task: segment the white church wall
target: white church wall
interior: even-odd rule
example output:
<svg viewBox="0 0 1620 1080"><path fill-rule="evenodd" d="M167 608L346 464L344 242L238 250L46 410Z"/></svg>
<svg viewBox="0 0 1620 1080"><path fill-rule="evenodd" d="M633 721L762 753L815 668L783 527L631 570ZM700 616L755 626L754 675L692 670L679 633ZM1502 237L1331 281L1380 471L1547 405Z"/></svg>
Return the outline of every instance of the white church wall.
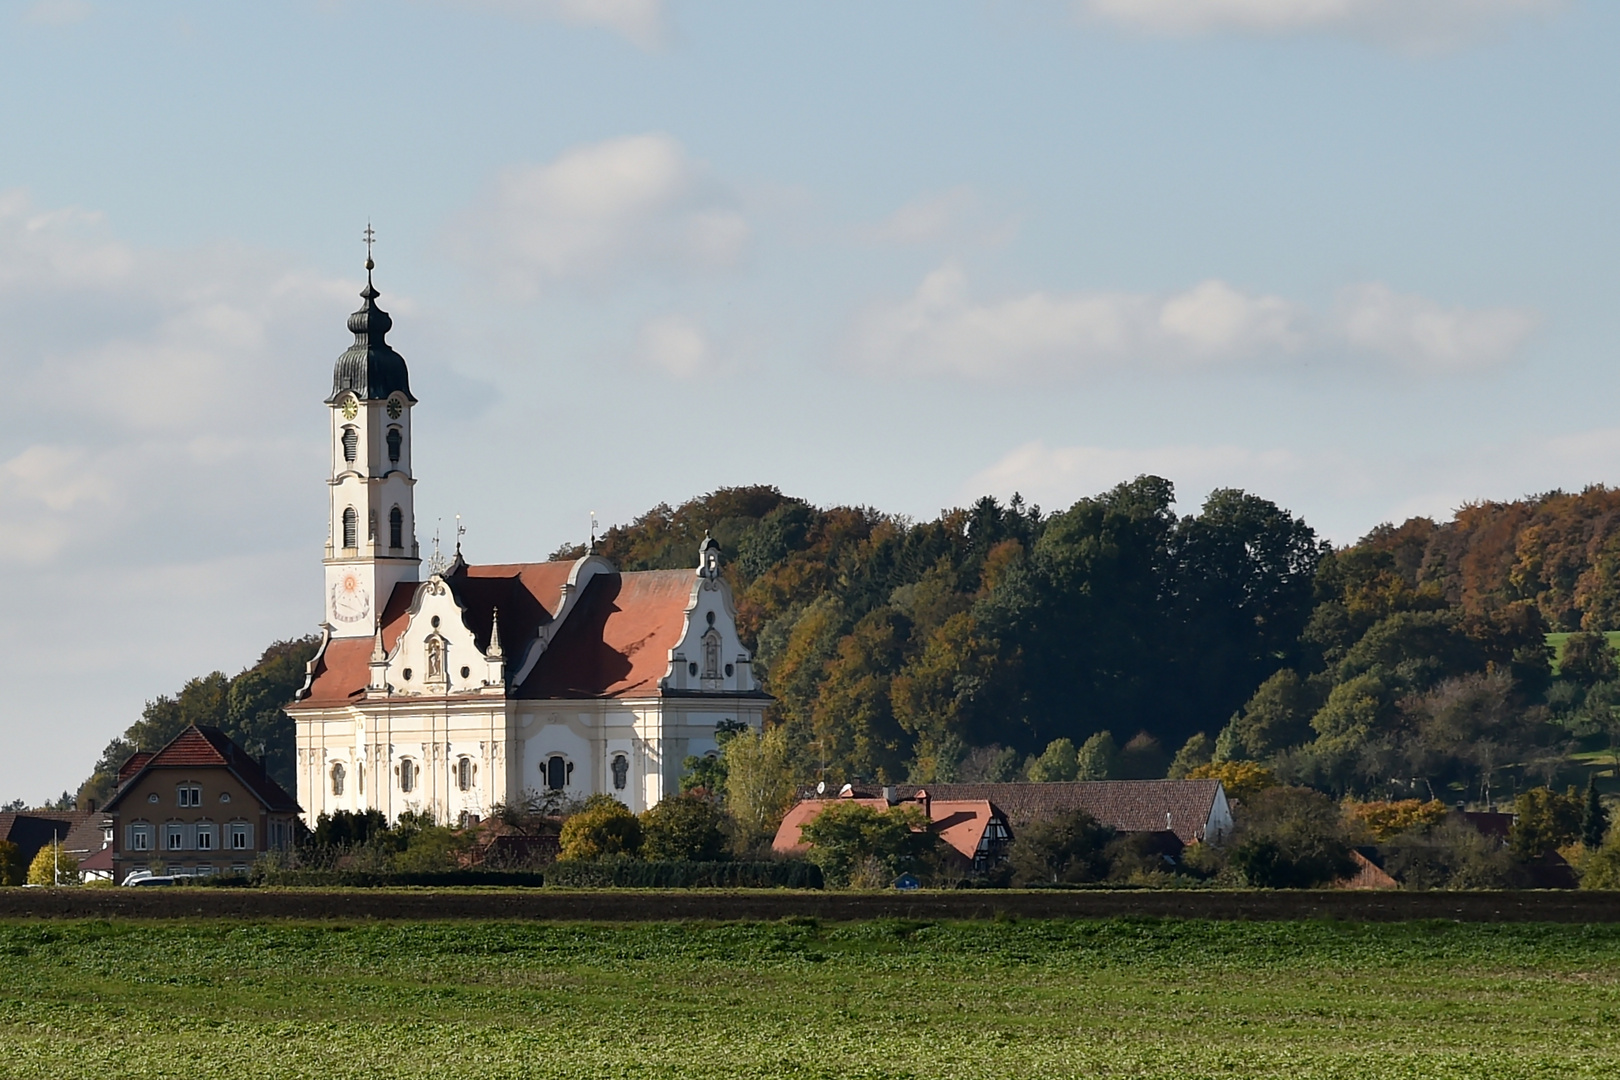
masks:
<svg viewBox="0 0 1620 1080"><path fill-rule="evenodd" d="M568 796L582 798L596 792L593 764L595 757L588 715L565 715L551 712L539 720L537 728L523 742L522 786L542 793L549 790L545 771L549 758L559 754L572 769L565 771L565 783L561 790Z"/></svg>

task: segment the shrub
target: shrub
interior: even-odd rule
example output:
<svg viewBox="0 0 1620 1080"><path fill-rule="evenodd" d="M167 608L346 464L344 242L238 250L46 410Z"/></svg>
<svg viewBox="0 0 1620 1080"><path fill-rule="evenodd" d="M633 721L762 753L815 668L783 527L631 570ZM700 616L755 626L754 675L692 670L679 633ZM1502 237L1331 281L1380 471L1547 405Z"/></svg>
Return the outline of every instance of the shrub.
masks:
<svg viewBox="0 0 1620 1080"><path fill-rule="evenodd" d="M24 866L20 849L16 844L9 841L0 840L0 886L15 886L23 884L26 878L26 867Z"/></svg>
<svg viewBox="0 0 1620 1080"><path fill-rule="evenodd" d="M560 832L561 858L565 860L589 861L612 855L633 855L639 851L642 840L642 828L639 819L621 802L609 795L598 794L590 797L582 810L564 823Z"/></svg>
<svg viewBox="0 0 1620 1080"><path fill-rule="evenodd" d="M1384 869L1409 889L1489 889L1510 887L1521 883L1522 874L1506 848L1482 834L1458 815L1449 814L1442 819L1399 833L1382 846Z"/></svg>
<svg viewBox="0 0 1620 1080"><path fill-rule="evenodd" d="M890 878L909 870L919 869L937 842L921 807L913 805L891 807L883 811L852 801L834 801L816 817L801 828L801 838L810 845L810 860L820 866L828 882L840 886L850 885L853 874L869 859L876 859Z"/></svg>
<svg viewBox="0 0 1620 1080"><path fill-rule="evenodd" d="M1261 791L1248 802L1231 849L1229 865L1249 886L1265 888L1306 888L1322 886L1354 872L1349 832L1339 806L1326 796L1308 788L1274 787Z"/></svg>
<svg viewBox="0 0 1620 1080"><path fill-rule="evenodd" d="M1354 803L1348 805L1347 811L1353 820L1359 821L1376 841L1382 842L1412 830L1432 827L1447 818L1450 812L1448 807L1439 800L1422 801L1417 799L1395 801Z"/></svg>
<svg viewBox="0 0 1620 1080"><path fill-rule="evenodd" d="M78 884L78 861L74 856L60 849L59 843L54 842L41 848L30 865L27 876L27 884L43 886L58 884Z"/></svg>
<svg viewBox="0 0 1620 1080"><path fill-rule="evenodd" d="M677 796L667 797L641 816L643 838L641 850L645 858L651 860L707 862L723 859L727 839L723 826L725 817L713 801L700 794L688 793Z"/></svg>
<svg viewBox="0 0 1620 1080"><path fill-rule="evenodd" d="M820 867L805 860L793 859L758 862L722 861L639 860L621 856L612 856L591 862L559 861L548 867L545 877L547 886L562 888L822 888L824 880Z"/></svg>
<svg viewBox="0 0 1620 1080"><path fill-rule="evenodd" d="M1515 819L1510 834L1510 844L1515 855L1523 860L1533 859L1574 842L1580 837L1585 809L1584 801L1572 787L1563 795L1544 787L1538 787L1520 794L1515 801Z"/></svg>
<svg viewBox="0 0 1620 1080"><path fill-rule="evenodd" d="M1050 819L1034 822L1021 828L1010 852L1010 860L1019 884L1050 883L1073 883L1104 880L1109 874L1110 866L1105 850L1115 835L1112 829L1099 823L1087 811L1078 810Z"/></svg>

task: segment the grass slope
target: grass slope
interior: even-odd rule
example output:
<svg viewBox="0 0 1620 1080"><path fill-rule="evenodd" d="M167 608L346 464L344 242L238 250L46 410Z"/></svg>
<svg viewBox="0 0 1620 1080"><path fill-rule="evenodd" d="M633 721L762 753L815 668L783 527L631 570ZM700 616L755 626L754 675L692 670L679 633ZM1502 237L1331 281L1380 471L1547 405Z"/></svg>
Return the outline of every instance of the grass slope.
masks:
<svg viewBox="0 0 1620 1080"><path fill-rule="evenodd" d="M610 927L508 923L359 924L0 923L0 1072L7 1077L480 1077L1098 1077L1563 1077L1612 1075L1620 1065L1620 926L1261 923L1117 920L1096 922L633 925Z"/></svg>

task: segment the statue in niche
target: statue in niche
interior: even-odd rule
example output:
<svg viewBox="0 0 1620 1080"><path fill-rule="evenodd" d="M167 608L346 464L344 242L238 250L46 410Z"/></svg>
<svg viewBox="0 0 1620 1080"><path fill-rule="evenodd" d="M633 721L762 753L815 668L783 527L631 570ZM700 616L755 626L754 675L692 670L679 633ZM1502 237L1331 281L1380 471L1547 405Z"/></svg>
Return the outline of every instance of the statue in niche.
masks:
<svg viewBox="0 0 1620 1080"><path fill-rule="evenodd" d="M717 631L710 629L704 636L702 641L704 657L703 674L704 679L715 679L719 677L720 637Z"/></svg>
<svg viewBox="0 0 1620 1080"><path fill-rule="evenodd" d="M612 781L615 790L623 790L627 787L629 766L628 758L624 754L614 755L611 764Z"/></svg>
<svg viewBox="0 0 1620 1080"><path fill-rule="evenodd" d="M427 643L426 660L427 680L442 680L444 676L444 643L442 638L435 636L430 638Z"/></svg>

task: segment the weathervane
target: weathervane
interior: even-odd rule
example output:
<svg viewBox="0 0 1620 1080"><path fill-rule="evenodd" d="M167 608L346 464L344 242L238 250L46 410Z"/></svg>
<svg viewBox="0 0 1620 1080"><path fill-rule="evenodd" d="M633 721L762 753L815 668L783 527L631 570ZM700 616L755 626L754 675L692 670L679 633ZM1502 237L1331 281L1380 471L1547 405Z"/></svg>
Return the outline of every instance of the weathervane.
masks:
<svg viewBox="0 0 1620 1080"><path fill-rule="evenodd" d="M456 514L456 555L460 558L461 550L461 537L465 534L466 530L462 524L461 515Z"/></svg>
<svg viewBox="0 0 1620 1080"><path fill-rule="evenodd" d="M374 264L372 256L372 248L374 241L375 233L368 218L367 225L363 233L363 238L367 248L366 270L370 271L374 268Z"/></svg>
<svg viewBox="0 0 1620 1080"><path fill-rule="evenodd" d="M598 521L597 520L596 513L593 509L590 513L590 537L588 549L588 554L594 554L597 542Z"/></svg>

